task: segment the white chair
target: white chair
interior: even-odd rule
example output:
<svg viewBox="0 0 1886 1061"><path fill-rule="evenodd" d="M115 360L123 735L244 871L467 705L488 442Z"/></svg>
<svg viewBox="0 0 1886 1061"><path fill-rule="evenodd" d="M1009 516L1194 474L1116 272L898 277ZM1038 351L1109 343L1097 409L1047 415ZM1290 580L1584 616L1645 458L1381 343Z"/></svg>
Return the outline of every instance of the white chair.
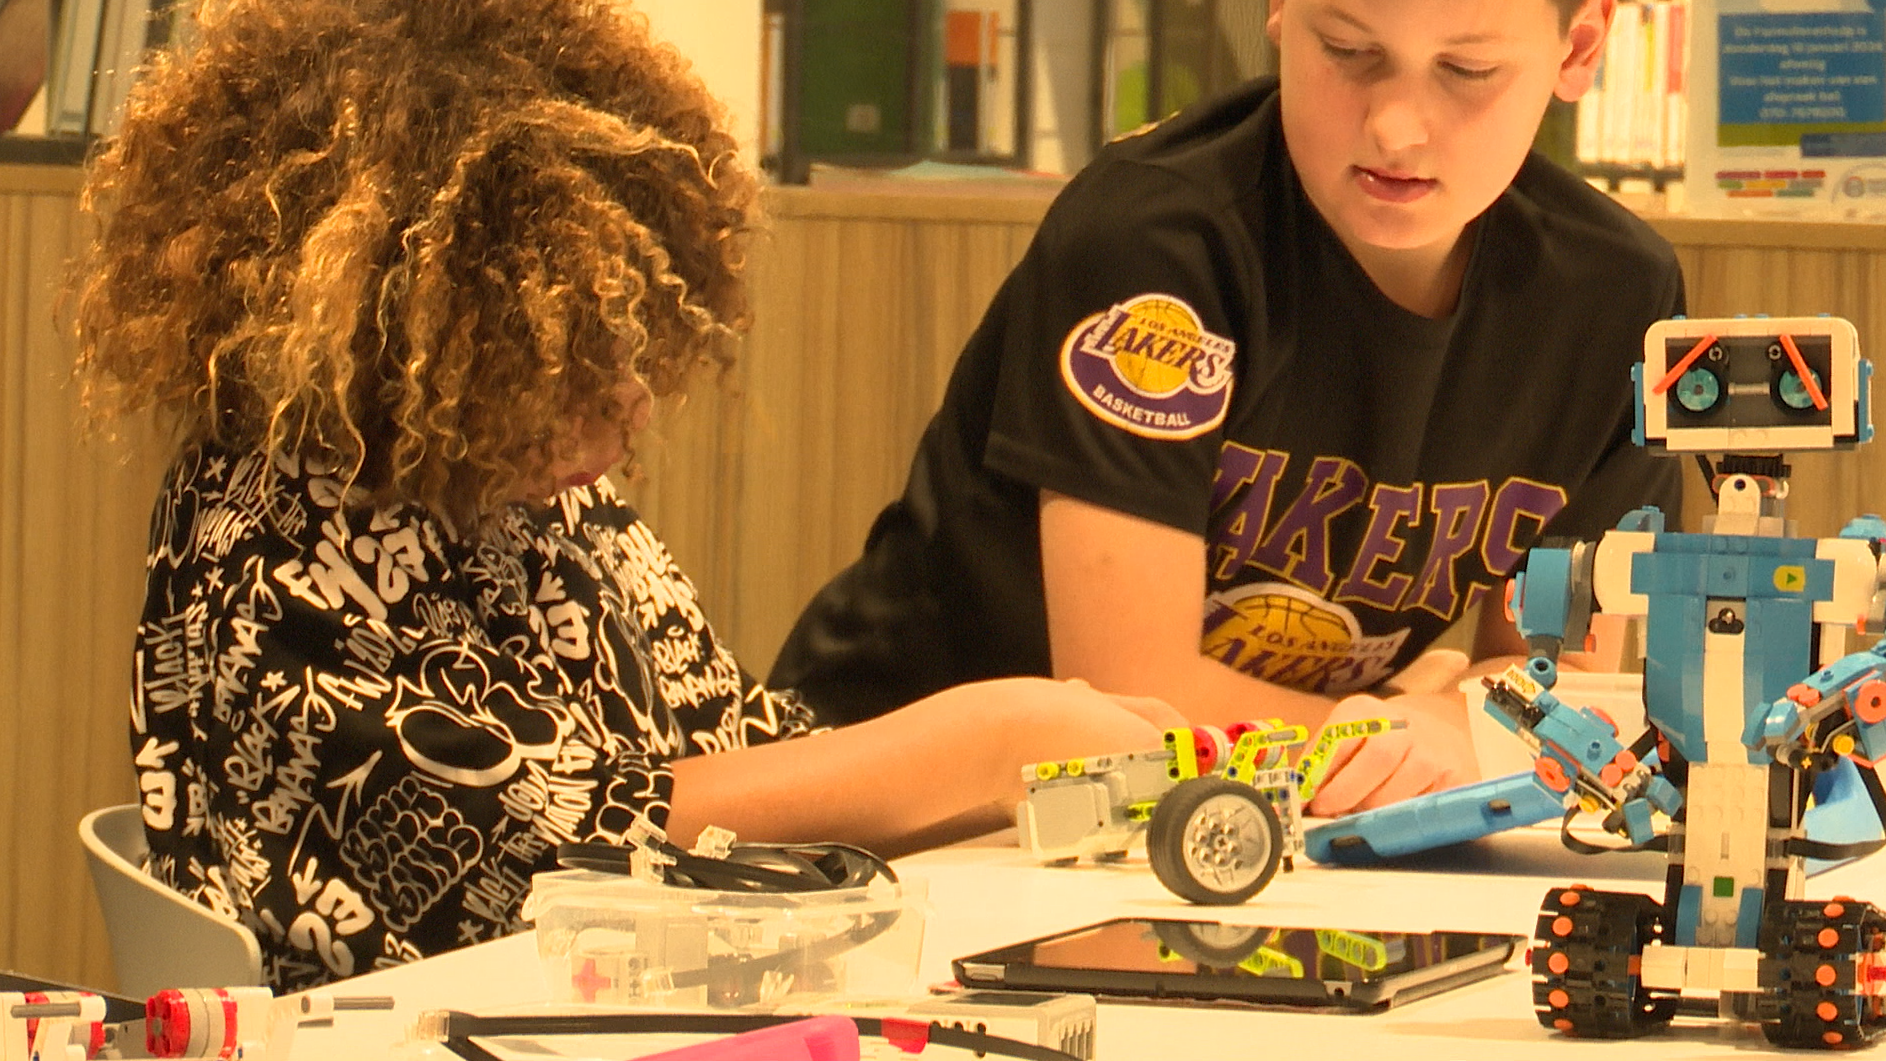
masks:
<svg viewBox="0 0 1886 1061"><path fill-rule="evenodd" d="M79 831L108 932L120 994L139 999L169 988L248 986L261 983L261 957L257 939L248 928L193 901L149 876L142 868L148 849L138 804L107 807L88 813L79 824Z"/></svg>

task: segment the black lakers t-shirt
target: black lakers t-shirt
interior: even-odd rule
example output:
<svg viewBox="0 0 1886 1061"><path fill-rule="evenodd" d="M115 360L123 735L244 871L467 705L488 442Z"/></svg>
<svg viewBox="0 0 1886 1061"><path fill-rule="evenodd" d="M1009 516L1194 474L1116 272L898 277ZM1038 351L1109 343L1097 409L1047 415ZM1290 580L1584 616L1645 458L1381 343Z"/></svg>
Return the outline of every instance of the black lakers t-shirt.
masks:
<svg viewBox="0 0 1886 1061"><path fill-rule="evenodd" d="M1331 696L1372 686L1401 668L1511 571L1541 534L1596 537L1631 509L1651 503L1675 513L1680 469L1634 447L1631 375L1648 324L1684 310L1682 279L1670 247L1634 217L1576 178L1535 156L1471 230L1472 254L1455 314L1428 320L1391 303L1370 281L1301 191L1283 143L1275 83L1265 80L1107 148L1062 194L966 348L918 450L904 497L879 515L862 558L819 593L793 631L770 678L838 718L867 718L959 681L1050 671L1036 513L1043 488L1204 536L1209 566L1200 650L1253 677Z"/></svg>

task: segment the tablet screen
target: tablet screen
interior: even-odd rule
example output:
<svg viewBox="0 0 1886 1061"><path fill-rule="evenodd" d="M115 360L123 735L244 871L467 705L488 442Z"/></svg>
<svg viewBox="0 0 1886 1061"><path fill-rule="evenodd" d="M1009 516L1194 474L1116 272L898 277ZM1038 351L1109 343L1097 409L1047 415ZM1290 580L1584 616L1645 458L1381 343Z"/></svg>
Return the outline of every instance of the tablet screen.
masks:
<svg viewBox="0 0 1886 1061"><path fill-rule="evenodd" d="M1498 972L1526 938L1517 935L1456 932L1410 933L1229 925L1207 922L1131 918L1108 921L962 959L955 964L963 985L1086 991L1112 995L1238 1000L1292 1004L1371 1007L1386 1004L1412 988L1424 994Z"/></svg>

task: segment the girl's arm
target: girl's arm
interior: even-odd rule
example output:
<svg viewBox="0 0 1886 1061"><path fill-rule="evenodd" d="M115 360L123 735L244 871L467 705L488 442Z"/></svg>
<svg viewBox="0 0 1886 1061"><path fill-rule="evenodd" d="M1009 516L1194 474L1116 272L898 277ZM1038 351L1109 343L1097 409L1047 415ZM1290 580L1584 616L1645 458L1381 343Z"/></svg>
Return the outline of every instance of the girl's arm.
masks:
<svg viewBox="0 0 1886 1061"><path fill-rule="evenodd" d="M841 841L857 844L889 857L1007 827L1024 795L1023 766L1035 762L1158 748L1163 730L1185 722L1161 703L1102 695L1082 683L1018 677L954 687L872 721L796 739L672 761L674 789L667 829L670 841L688 847L707 824L732 830L743 840L767 842Z"/></svg>

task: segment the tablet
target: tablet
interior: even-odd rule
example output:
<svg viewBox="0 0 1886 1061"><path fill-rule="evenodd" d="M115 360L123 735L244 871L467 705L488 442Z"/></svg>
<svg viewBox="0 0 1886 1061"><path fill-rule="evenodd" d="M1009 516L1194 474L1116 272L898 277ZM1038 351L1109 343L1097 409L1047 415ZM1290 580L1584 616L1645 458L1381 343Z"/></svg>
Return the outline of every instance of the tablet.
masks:
<svg viewBox="0 0 1886 1061"><path fill-rule="evenodd" d="M1018 990L1084 992L1109 998L1209 1000L1370 1011L1479 980L1500 972L1529 938L1520 935L1461 932L1404 933L1232 925L1203 921L1120 918L958 959L952 964L958 981L966 988L1000 987Z"/></svg>

